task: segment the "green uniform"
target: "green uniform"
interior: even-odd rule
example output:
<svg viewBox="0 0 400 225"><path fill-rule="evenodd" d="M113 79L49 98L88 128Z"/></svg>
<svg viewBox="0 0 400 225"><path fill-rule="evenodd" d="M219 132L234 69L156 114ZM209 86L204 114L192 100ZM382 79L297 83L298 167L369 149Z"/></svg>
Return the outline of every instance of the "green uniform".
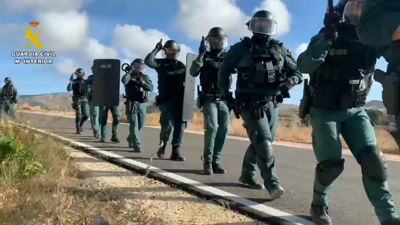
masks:
<svg viewBox="0 0 400 225"><path fill-rule="evenodd" d="M12 118L15 118L15 105L17 102L18 93L17 90L12 83L9 85L4 85L1 91L0 96L0 97L2 104L1 109L2 107L2 112L6 114Z"/></svg>
<svg viewBox="0 0 400 225"><path fill-rule="evenodd" d="M84 123L89 117L89 108L87 96L88 90L88 85L86 80L82 78L78 78L71 81L67 86L67 92L71 91L73 92L73 96L72 98L76 116L75 121L77 132L78 133L82 132L82 127Z"/></svg>
<svg viewBox="0 0 400 225"><path fill-rule="evenodd" d="M221 99L221 92L218 86L218 71L223 59L225 52L220 53L206 52L204 56L200 54L193 63L190 69L191 76L197 77L200 73L200 82L202 89L202 91L199 97L203 110L205 130L204 141L204 150L203 154L204 160L204 169L215 168L219 166L223 148L229 130L230 120L230 113L226 102Z"/></svg>
<svg viewBox="0 0 400 225"><path fill-rule="evenodd" d="M119 124L120 114L120 106L100 106L99 108L100 128L101 136L101 140L104 141L107 135L107 130L108 112L110 111L112 115L112 138L110 139L117 139L117 133ZM120 141L116 141L114 142L118 142Z"/></svg>
<svg viewBox="0 0 400 225"><path fill-rule="evenodd" d="M187 122L182 120L182 112L184 92L184 86L186 66L181 61L174 59L155 59L156 54L159 52L157 48L146 56L145 60L145 64L156 71L158 75L158 90L157 103L161 112L160 119L161 126L160 137L160 143L163 144L159 156L164 154L163 152L173 130L172 149L171 159L181 158L180 153L181 149L180 148L185 130L187 126Z"/></svg>
<svg viewBox="0 0 400 225"><path fill-rule="evenodd" d="M99 106L93 106L95 105L91 104L91 101L93 97L93 75L90 75L87 80L88 86L89 84L88 92L89 108L90 120L92 127L93 131L93 135L97 138L101 137L100 136L100 132L99 115Z"/></svg>
<svg viewBox="0 0 400 225"><path fill-rule="evenodd" d="M133 147L134 150L140 152L141 147L140 144L140 131L145 123L146 113L148 102L148 91L152 92L154 88L151 80L148 75L142 74L138 74L139 79L132 75L132 73L128 73L123 76L121 80L125 87L126 95L126 100L125 104L126 108L125 112L130 125L129 130L129 134L127 138L128 144L129 142L129 147Z"/></svg>
<svg viewBox="0 0 400 225"><path fill-rule="evenodd" d="M236 68L238 72L236 88L236 105L244 122L251 144L247 150L243 163L242 174L244 183L255 183L255 164L257 163L264 181L264 185L271 194L277 188L281 188L279 182L278 176L276 175L275 160L272 149L272 143L274 138L278 116L278 111L277 104L283 100L279 86L287 81L293 82L293 86L302 82L302 74L297 70L295 61L281 43L275 40L265 40L256 44L252 39L246 37L240 42L232 46L226 55L219 71L219 85L224 96L229 96L230 73ZM266 66L261 65L264 62Z"/></svg>
<svg viewBox="0 0 400 225"><path fill-rule="evenodd" d="M316 167L311 213L315 223L329 224L330 219L327 213L328 195L334 182L344 169L344 159L342 159L342 147L340 135L342 135L352 153L360 165L363 174L362 179L367 196L374 207L376 214L381 222L398 217L394 207L393 197L389 190L388 184L386 180L387 176L386 162L382 154L377 148L373 125L364 108L367 96L372 84L372 78L377 58L381 55L377 48L370 47L359 42L354 26L341 23L338 27L338 39L333 41L324 39L321 33L313 37L306 51L299 56L297 62L301 73L310 73L310 86L312 102L310 112L310 116L312 128L313 149L318 163Z"/></svg>

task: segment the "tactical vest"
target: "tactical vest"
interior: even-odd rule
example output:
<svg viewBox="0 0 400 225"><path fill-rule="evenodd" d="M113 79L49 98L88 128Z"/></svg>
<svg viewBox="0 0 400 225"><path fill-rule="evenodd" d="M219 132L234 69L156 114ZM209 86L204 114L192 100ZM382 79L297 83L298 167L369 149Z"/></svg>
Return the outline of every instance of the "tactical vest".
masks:
<svg viewBox="0 0 400 225"><path fill-rule="evenodd" d="M158 74L158 83L159 95L163 98L169 98L182 97L184 92L185 71L180 74L176 74L170 75L166 73L174 71L181 69L186 67L178 60L162 59L160 63L161 63L160 68Z"/></svg>
<svg viewBox="0 0 400 225"><path fill-rule="evenodd" d="M72 92L73 90L73 96L80 97L86 96L87 95L87 91L84 88L84 80L82 79L75 79L73 83Z"/></svg>
<svg viewBox="0 0 400 225"><path fill-rule="evenodd" d="M242 40L244 42L245 46L249 48L251 55L251 62L248 68L244 68L238 69L238 82L237 89L244 91L251 93L258 94L265 92L267 90L277 90L280 84L285 81L286 77L283 71L284 61L284 54L283 44L275 40L271 40L263 44L254 43L250 38L247 37Z"/></svg>
<svg viewBox="0 0 400 225"><path fill-rule="evenodd" d="M215 97L219 96L221 93L221 91L218 86L218 72L221 65L224 57L226 53L224 52L218 55L214 53L207 52L204 56L203 59L204 64L203 65L200 72L200 84L202 88L202 92L206 95L209 95Z"/></svg>
<svg viewBox="0 0 400 225"><path fill-rule="evenodd" d="M356 107L361 107L365 105L368 92L373 82L372 77L377 59L377 55L376 48L370 47L361 43L358 38L356 33L355 28L349 27L339 26L338 35L338 39L333 41L324 62L319 67L315 73L311 77L311 85L313 88L313 106L333 110L344 110Z"/></svg>
<svg viewBox="0 0 400 225"><path fill-rule="evenodd" d="M2 90L3 93L2 93L5 99L12 99L16 96L13 95L15 94L13 90L13 85L4 85L3 89Z"/></svg>
<svg viewBox="0 0 400 225"><path fill-rule="evenodd" d="M143 87L141 87L134 82L132 81L128 81L130 82L126 85L125 86L125 95L128 101L132 101L132 102L136 101L140 103L148 102L148 92L143 89ZM143 76L143 74L139 75L142 76Z"/></svg>

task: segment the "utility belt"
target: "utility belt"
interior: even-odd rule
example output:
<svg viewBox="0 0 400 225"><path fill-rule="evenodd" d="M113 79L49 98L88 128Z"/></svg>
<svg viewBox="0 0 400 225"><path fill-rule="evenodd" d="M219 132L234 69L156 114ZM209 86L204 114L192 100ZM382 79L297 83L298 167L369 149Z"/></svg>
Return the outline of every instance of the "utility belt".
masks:
<svg viewBox="0 0 400 225"><path fill-rule="evenodd" d="M355 93L350 93L339 95L319 95L317 94L313 96L312 101L312 106L319 108L321 108L334 111L344 111L353 108L357 108L365 106L366 102L367 94L367 90L363 90Z"/></svg>
<svg viewBox="0 0 400 225"><path fill-rule="evenodd" d="M260 108L264 106L270 102L274 102L275 109L278 105L277 96L253 95L247 94L243 94L237 92L237 91L235 92L236 98L236 102L238 110L250 110L256 108Z"/></svg>
<svg viewBox="0 0 400 225"><path fill-rule="evenodd" d="M205 101L210 101L215 103L215 102L223 100L222 95L221 93L205 93L202 91L198 90L198 96L197 103L197 107L200 108L203 106Z"/></svg>

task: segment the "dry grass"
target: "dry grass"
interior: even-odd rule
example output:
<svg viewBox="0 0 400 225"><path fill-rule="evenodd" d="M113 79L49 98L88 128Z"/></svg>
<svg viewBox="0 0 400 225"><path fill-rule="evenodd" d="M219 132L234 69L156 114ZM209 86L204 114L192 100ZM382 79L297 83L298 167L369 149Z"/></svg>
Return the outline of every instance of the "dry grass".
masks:
<svg viewBox="0 0 400 225"><path fill-rule="evenodd" d="M24 129L14 126L2 124L0 128L0 147L2 158L2 163L0 169L0 224L14 225L69 224L89 224L90 219L95 216L107 218L111 224L128 224L128 222L136 222L141 218L146 218L146 222L155 222L151 224L163 224L163 222L154 216L150 217L144 217L145 212L141 205L128 205L123 198L114 199L99 189L99 185L78 180L76 169L72 165L70 159L65 153L63 145L47 137L43 137ZM94 194L76 193L69 190L76 188L90 188L99 190ZM14 146L17 150L13 152L10 146ZM5 138L12 141L6 143ZM5 151L10 153L4 155Z"/></svg>

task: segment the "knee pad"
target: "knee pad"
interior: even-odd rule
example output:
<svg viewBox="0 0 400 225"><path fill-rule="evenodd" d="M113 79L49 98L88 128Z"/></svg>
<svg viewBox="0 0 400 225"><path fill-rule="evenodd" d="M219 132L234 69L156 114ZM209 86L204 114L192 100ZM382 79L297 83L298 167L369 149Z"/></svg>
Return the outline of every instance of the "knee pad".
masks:
<svg viewBox="0 0 400 225"><path fill-rule="evenodd" d="M257 154L257 157L264 161L269 161L273 159L273 151L272 142L271 142L267 140L263 140L254 146L256 150Z"/></svg>
<svg viewBox="0 0 400 225"><path fill-rule="evenodd" d="M332 184L339 176L343 171L344 169L344 165L345 159L340 159L342 160L330 160L322 161L316 165L316 178L319 183L324 186L328 186Z"/></svg>
<svg viewBox="0 0 400 225"><path fill-rule="evenodd" d="M376 147L377 146L369 146L366 148L358 155L357 160L361 167L363 176L364 176L368 177L371 181L381 183L381 182L385 182L387 179L387 166L386 161L383 155Z"/></svg>

